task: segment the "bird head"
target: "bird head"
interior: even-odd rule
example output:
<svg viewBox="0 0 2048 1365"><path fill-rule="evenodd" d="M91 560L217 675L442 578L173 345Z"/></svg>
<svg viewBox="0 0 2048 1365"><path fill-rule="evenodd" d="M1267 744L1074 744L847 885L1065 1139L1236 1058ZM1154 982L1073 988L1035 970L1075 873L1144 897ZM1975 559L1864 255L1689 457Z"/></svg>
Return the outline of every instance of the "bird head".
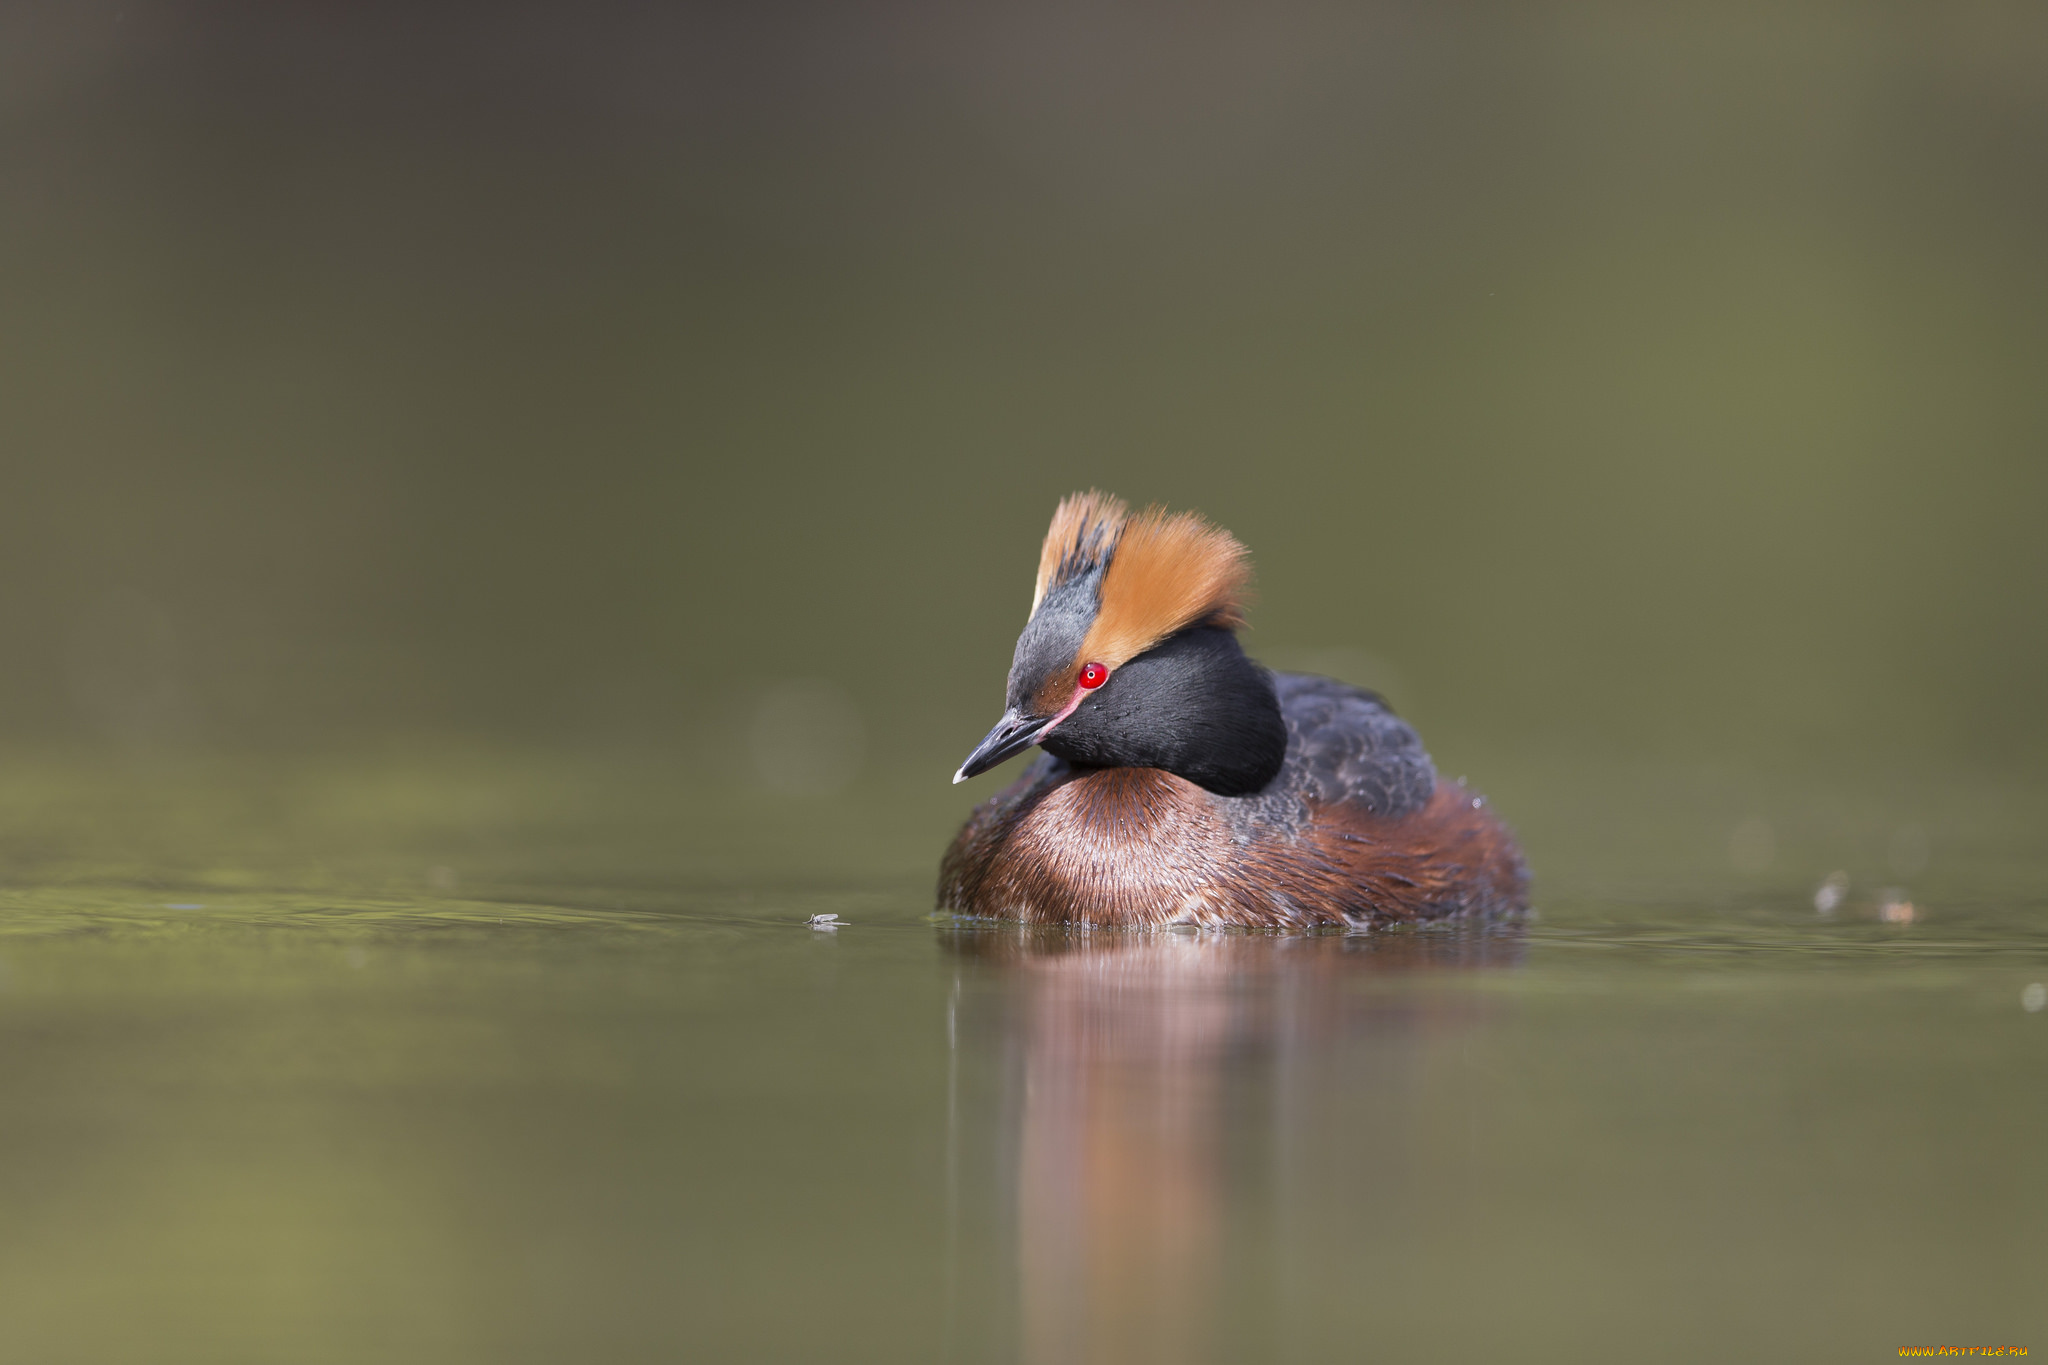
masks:
<svg viewBox="0 0 2048 1365"><path fill-rule="evenodd" d="M1245 549L1233 536L1191 512L1171 513L1157 506L1132 515L1120 499L1092 490L1061 501L1042 547L1030 616L1018 640L1008 680L1005 714L954 775L956 783L988 770L1034 744L1083 767L1162 767L1223 795L1260 790L1277 772L1284 757L1285 733L1269 676L1244 656L1236 641L1250 569Z"/></svg>

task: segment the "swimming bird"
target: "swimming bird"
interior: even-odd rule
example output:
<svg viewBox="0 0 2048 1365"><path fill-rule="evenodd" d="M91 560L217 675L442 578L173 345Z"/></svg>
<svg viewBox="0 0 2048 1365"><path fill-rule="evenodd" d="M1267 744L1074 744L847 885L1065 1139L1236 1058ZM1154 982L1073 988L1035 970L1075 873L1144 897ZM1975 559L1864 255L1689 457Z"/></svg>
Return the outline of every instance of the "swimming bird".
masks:
<svg viewBox="0 0 2048 1365"><path fill-rule="evenodd" d="M1250 569L1245 547L1195 513L1151 508L1132 514L1121 500L1095 490L1062 500L1042 546L1031 612L1013 653L1004 715L954 775L957 784L1035 745L1043 751L1018 780L975 810L942 860L939 894L943 910L1036 923L1118 927L1369 928L1456 915L1513 915L1526 907L1527 872L1515 839L1482 797L1438 776L1417 734L1376 694L1326 677L1269 671L1247 656L1237 638Z"/></svg>

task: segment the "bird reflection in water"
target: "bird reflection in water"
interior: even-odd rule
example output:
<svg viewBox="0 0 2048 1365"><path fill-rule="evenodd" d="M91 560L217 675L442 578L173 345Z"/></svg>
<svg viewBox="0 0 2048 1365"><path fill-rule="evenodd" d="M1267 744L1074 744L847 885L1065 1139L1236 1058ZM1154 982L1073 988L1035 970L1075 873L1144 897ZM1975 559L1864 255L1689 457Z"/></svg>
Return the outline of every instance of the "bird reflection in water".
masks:
<svg viewBox="0 0 2048 1365"><path fill-rule="evenodd" d="M959 924L942 931L963 969L956 1065L986 1088L993 1130L987 1140L989 1190L999 1205L996 1236L1007 1233L1015 1338L1025 1362L1198 1362L1215 1356L1227 1295L1232 1319L1246 1319L1246 1286L1286 1273L1268 1257L1267 1274L1246 1261L1247 1248L1287 1216L1285 1183L1331 1112L1331 1088L1371 1087L1373 1108L1396 1113L1411 1057L1425 1041L1462 1031L1487 1005L1477 992L1428 989L1432 976L1514 964L1523 951L1519 927L1498 925L1371 935L1288 936L1208 932L1102 933Z"/></svg>

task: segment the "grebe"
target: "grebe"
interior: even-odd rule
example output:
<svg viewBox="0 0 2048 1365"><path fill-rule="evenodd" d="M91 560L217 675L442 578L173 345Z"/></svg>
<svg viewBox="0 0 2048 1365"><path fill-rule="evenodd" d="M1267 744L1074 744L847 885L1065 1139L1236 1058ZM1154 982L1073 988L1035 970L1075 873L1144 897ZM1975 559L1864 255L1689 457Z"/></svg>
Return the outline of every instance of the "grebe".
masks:
<svg viewBox="0 0 2048 1365"><path fill-rule="evenodd" d="M1131 515L1121 500L1093 490L1060 503L1041 551L1032 611L1014 652L1004 716L954 775L959 783L1037 744L1044 751L1016 782L976 809L942 860L939 905L954 912L1039 923L1115 927L1365 928L1458 915L1503 916L1526 908L1527 873L1513 837L1480 796L1438 776L1416 733L1375 694L1325 677L1270 672L1245 655L1236 637L1249 570L1245 547L1195 514L1153 508Z"/></svg>

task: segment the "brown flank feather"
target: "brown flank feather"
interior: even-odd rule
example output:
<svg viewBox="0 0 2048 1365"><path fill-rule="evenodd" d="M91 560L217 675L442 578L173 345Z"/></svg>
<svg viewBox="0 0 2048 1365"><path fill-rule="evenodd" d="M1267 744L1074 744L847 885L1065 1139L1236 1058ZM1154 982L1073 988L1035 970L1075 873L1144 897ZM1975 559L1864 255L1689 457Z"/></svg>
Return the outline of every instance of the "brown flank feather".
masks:
<svg viewBox="0 0 2048 1365"><path fill-rule="evenodd" d="M1359 927L1418 921L1459 914L1510 915L1526 906L1526 872L1511 836L1487 807L1456 782L1440 781L1428 806L1401 820L1383 820L1350 805L1314 806L1305 838L1276 829L1247 832L1233 828L1217 799L1172 774L1150 769L1110 769L1028 775L976 811L941 864L940 902L946 910L1037 923L1150 929L1172 924L1254 928Z"/></svg>

